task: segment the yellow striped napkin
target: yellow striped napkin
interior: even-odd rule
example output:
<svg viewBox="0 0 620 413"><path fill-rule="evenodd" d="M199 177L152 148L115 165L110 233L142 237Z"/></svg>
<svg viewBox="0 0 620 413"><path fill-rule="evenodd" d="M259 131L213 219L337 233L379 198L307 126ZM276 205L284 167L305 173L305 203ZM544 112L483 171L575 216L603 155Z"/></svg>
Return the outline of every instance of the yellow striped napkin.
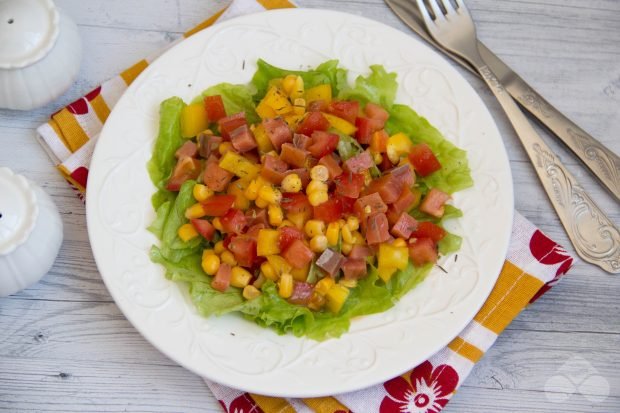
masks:
<svg viewBox="0 0 620 413"><path fill-rule="evenodd" d="M470 324L445 348L425 362L406 373L374 387L343 395L310 399L285 399L251 394L205 381L226 412L282 413L295 412L341 413L352 411L364 413L403 413L407 412L426 413L437 413L445 406L477 362L496 340L498 336L520 311L549 289L573 265L573 258L519 214L515 213L511 242L505 263L491 295ZM62 174L82 196L86 190L89 164L98 135L112 108L131 82L147 67L154 57L142 60L66 107L53 114L48 122L38 127L38 138ZM221 20L267 9L295 7L289 0L234 0L230 5L185 34L185 38Z"/></svg>

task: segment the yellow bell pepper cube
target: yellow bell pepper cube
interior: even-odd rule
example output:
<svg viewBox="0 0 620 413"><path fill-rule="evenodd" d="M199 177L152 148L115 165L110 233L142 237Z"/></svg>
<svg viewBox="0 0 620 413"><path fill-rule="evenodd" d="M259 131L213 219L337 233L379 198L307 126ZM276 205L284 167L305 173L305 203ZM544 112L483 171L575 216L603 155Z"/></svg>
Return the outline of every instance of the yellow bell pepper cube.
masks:
<svg viewBox="0 0 620 413"><path fill-rule="evenodd" d="M266 229L261 229L258 234L257 241L257 255L262 256L266 256L278 254L280 253L279 244L279 236L280 234L278 230Z"/></svg>
<svg viewBox="0 0 620 413"><path fill-rule="evenodd" d="M350 293L349 289L341 285L337 284L329 289L326 295L326 305L329 310L334 314L338 314L346 301Z"/></svg>
<svg viewBox="0 0 620 413"><path fill-rule="evenodd" d="M327 276L317 282L315 286L315 291L320 294L322 295L326 295L327 293L335 284L334 280L331 277Z"/></svg>
<svg viewBox="0 0 620 413"><path fill-rule="evenodd" d="M280 88L276 87L271 87L267 92L261 103L263 103L268 106L272 108L278 115L282 115L287 114L293 111L293 107L291 103L286 95Z"/></svg>
<svg viewBox="0 0 620 413"><path fill-rule="evenodd" d="M322 112L323 116L327 119L330 124L330 126L336 129L342 133L348 135L352 135L356 132L357 128L352 124L345 120L339 117L326 113Z"/></svg>
<svg viewBox="0 0 620 413"><path fill-rule="evenodd" d="M232 173L240 178L247 179L251 179L260 173L260 167L239 154L229 151L220 159L219 165L221 168Z"/></svg>
<svg viewBox="0 0 620 413"><path fill-rule="evenodd" d="M380 267L377 269L378 275L383 281L387 283L391 278L393 275L397 270L397 268L389 267Z"/></svg>
<svg viewBox="0 0 620 413"><path fill-rule="evenodd" d="M396 246L383 243L379 246L378 261L378 268L395 268L403 270L407 267L409 259L408 249L407 246Z"/></svg>
<svg viewBox="0 0 620 413"><path fill-rule="evenodd" d="M267 256L267 260L272 267L277 277L284 273L290 273L292 269L291 265L280 255L271 255Z"/></svg>
<svg viewBox="0 0 620 413"><path fill-rule="evenodd" d="M387 141L386 149L387 155L391 162L395 164L399 162L401 156L409 154L412 148L413 148L413 144L409 137L403 133L397 133L397 134L390 136Z"/></svg>
<svg viewBox="0 0 620 413"><path fill-rule="evenodd" d="M266 103L264 99L257 105L256 110L256 112L259 116L261 119L270 118L275 118L277 115L276 111L270 106Z"/></svg>
<svg viewBox="0 0 620 413"><path fill-rule="evenodd" d="M200 103L201 104L191 104L184 107L181 113L181 130L183 138L190 138L196 136L201 132L208 128L208 120L206 111L204 105Z"/></svg>
<svg viewBox="0 0 620 413"><path fill-rule="evenodd" d="M293 114L284 117L285 122L287 123L290 128L296 128L297 125L304 119L305 115L306 114Z"/></svg>
<svg viewBox="0 0 620 413"><path fill-rule="evenodd" d="M322 100L329 104L332 99L332 90L330 84L322 84L324 85L319 85L306 90L305 98L308 103L313 101Z"/></svg>
<svg viewBox="0 0 620 413"><path fill-rule="evenodd" d="M307 278L310 266L308 263L307 265L301 268L295 268L290 271L295 281L304 282L308 279Z"/></svg>
<svg viewBox="0 0 620 413"><path fill-rule="evenodd" d="M249 181L245 179L240 179L230 183L228 187L227 194L235 196L235 201L233 205L236 209L247 210L250 206L250 201L245 195L245 191L249 184Z"/></svg>
<svg viewBox="0 0 620 413"><path fill-rule="evenodd" d="M272 151L274 148L270 139L269 138L263 125L260 124L254 128L253 131L254 136L257 143L259 152L262 154Z"/></svg>

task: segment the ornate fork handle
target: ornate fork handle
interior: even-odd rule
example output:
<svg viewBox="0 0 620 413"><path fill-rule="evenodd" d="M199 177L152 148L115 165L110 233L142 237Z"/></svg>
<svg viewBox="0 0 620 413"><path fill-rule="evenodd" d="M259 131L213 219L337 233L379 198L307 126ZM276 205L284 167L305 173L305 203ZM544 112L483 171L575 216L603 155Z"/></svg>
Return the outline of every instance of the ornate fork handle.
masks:
<svg viewBox="0 0 620 413"><path fill-rule="evenodd" d="M578 157L618 200L620 200L620 157L614 153L566 117L536 92L526 87L517 79L508 79L505 87L511 87L518 92L516 94L518 101L552 131Z"/></svg>
<svg viewBox="0 0 620 413"><path fill-rule="evenodd" d="M570 239L580 257L589 262L599 266L610 273L620 273L620 232L611 221L590 198L572 175L537 133L506 90L493 73L486 65L482 65L477 69L497 98L518 134L553 205Z"/></svg>

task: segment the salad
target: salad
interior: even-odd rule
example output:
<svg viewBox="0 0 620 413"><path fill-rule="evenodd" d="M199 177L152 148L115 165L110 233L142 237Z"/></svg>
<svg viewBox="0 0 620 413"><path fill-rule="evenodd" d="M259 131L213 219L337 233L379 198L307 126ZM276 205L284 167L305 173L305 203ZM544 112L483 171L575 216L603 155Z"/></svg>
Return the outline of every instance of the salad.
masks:
<svg viewBox="0 0 620 413"><path fill-rule="evenodd" d="M351 318L384 311L425 278L440 256L458 251L462 238L443 229L442 222L462 215L460 210L449 203L453 193L473 185L465 152L444 139L438 130L409 107L394 103L397 87L396 74L386 72L382 66L370 66L370 75L358 77L353 85L347 83L347 72L334 59L305 72L280 69L261 60L249 85L220 84L210 88L188 105L176 96L161 103L159 133L147 168L157 191L151 198L157 217L148 229L158 237L161 245L152 247L151 260L164 266L168 279L188 283L191 300L202 315L207 316L236 312L264 327L318 340L339 336L348 330Z"/></svg>

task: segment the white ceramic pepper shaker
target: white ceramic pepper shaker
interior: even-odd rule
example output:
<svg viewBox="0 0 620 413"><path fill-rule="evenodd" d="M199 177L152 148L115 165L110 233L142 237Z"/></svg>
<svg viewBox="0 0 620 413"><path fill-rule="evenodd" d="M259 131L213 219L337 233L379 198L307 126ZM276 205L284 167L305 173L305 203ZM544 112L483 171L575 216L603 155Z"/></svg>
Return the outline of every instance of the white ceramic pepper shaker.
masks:
<svg viewBox="0 0 620 413"><path fill-rule="evenodd" d="M13 294L39 281L51 268L59 251L63 237L63 227L60 215L53 201L41 188L22 176L14 174L10 169L0 166L0 297Z"/></svg>
<svg viewBox="0 0 620 413"><path fill-rule="evenodd" d="M0 108L27 110L45 105L58 97L68 89L74 81L78 73L81 59L81 42L77 27L64 13L59 10L51 0L0 0Z"/></svg>

